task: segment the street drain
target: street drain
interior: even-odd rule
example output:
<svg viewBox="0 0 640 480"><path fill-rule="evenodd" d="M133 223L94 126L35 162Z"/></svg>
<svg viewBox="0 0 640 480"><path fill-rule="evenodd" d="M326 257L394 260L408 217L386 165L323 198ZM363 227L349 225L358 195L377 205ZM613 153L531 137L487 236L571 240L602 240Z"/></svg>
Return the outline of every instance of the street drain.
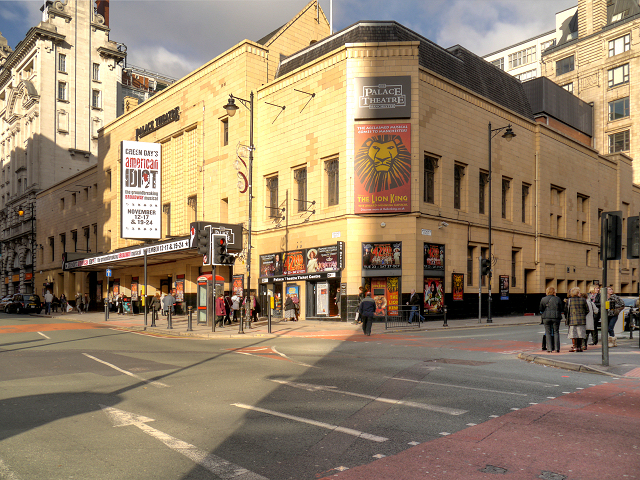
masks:
<svg viewBox="0 0 640 480"><path fill-rule="evenodd" d="M501 474L506 474L508 470L504 468L491 465L486 465L486 467L480 470L480 471L484 473Z"/></svg>
<svg viewBox="0 0 640 480"><path fill-rule="evenodd" d="M539 477L537 477L543 480L564 480L568 477L567 476L560 474L552 472L547 471L543 471Z"/></svg>

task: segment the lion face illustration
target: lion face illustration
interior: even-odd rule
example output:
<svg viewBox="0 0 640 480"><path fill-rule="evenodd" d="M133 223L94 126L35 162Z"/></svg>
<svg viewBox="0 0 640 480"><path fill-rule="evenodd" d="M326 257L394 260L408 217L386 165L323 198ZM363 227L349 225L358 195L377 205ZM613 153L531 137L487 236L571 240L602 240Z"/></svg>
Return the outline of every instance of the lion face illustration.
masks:
<svg viewBox="0 0 640 480"><path fill-rule="evenodd" d="M400 135L377 135L367 139L359 149L356 156L356 173L360 182L369 193L373 193L395 188L403 185L410 180L410 153L403 143Z"/></svg>

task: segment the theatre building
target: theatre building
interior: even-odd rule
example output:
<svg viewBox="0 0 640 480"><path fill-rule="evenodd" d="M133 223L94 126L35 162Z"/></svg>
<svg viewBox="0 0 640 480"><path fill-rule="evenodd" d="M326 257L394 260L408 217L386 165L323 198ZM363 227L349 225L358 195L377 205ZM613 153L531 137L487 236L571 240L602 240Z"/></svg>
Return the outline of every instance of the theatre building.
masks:
<svg viewBox="0 0 640 480"><path fill-rule="evenodd" d="M97 190L104 203L96 212L99 255L65 266L70 273L96 271L96 282L112 285L117 277L119 291L128 292L143 276L141 251L152 248L149 289L183 288L185 304L194 301L196 277L211 270L194 250L190 222L205 222L221 229L242 224L244 233L233 237L240 254L234 266L217 268L227 291L250 282L266 312L268 294L274 297L275 314L280 314L287 294L298 296L303 318L352 318L360 286L372 291L380 307L393 311L406 302L412 288L424 296L425 311L440 314L446 305L451 316L477 316L479 288L485 301L489 279L481 276L480 258L489 258L489 218L491 222L494 313L536 312L537 303L549 285L564 293L574 285L584 289L602 274L598 254L600 213L622 209L624 218L638 211L638 186L631 184L632 160L622 154L601 155L591 147L591 107L544 78L526 88L519 81L460 46L444 49L396 22L359 22L331 36L323 14L312 1L288 24L258 42L244 41L106 126L100 132ZM122 233L131 226L123 197L122 142L142 141L159 147L161 190L159 236L148 242ZM626 259L610 263L609 278L619 292L637 292L637 262ZM238 114L229 117L225 108L233 94ZM248 227L252 232L251 266L248 270ZM250 180L253 193L251 216L248 193ZM107 264L112 270L112 281L104 277Z"/></svg>

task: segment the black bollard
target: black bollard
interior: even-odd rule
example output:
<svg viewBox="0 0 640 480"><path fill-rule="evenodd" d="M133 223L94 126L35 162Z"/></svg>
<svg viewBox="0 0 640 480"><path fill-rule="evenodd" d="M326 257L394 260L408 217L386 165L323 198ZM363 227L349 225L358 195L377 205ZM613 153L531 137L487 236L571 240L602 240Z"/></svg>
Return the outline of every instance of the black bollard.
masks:
<svg viewBox="0 0 640 480"><path fill-rule="evenodd" d="M152 320L151 327L156 327L156 323L157 311L154 307L154 309L152 309Z"/></svg>
<svg viewBox="0 0 640 480"><path fill-rule="evenodd" d="M444 322L443 327L448 327L447 320L447 308L448 307L444 306Z"/></svg>
<svg viewBox="0 0 640 480"><path fill-rule="evenodd" d="M105 299L105 322L107 322L109 317L109 308L108 301L109 300Z"/></svg>
<svg viewBox="0 0 640 480"><path fill-rule="evenodd" d="M170 305L167 311L168 324L167 329L173 329L172 324L172 316L171 307Z"/></svg>
<svg viewBox="0 0 640 480"><path fill-rule="evenodd" d="M192 316L193 310L192 306L188 306L188 318L187 331L193 331L192 326Z"/></svg>

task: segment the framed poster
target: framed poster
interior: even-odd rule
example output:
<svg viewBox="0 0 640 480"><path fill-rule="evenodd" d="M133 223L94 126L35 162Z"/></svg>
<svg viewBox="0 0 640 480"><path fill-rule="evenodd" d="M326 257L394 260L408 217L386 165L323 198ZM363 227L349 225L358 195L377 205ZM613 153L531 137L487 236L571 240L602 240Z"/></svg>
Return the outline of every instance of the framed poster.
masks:
<svg viewBox="0 0 640 480"><path fill-rule="evenodd" d="M326 282L319 282L316 286L316 315L329 315L329 284Z"/></svg>
<svg viewBox="0 0 640 480"><path fill-rule="evenodd" d="M161 145L156 143L121 141L121 179L120 192L121 214L121 238L132 239L161 239L162 232L161 225L162 212L161 193Z"/></svg>
<svg viewBox="0 0 640 480"><path fill-rule="evenodd" d="M354 188L355 192L355 213L378 213L411 212L411 126L409 123L376 125L370 124L356 124L354 137L355 165Z"/></svg>
<svg viewBox="0 0 640 480"><path fill-rule="evenodd" d="M185 279L183 278L178 278L175 283L176 293L176 302L183 302L184 300L184 291Z"/></svg>
<svg viewBox="0 0 640 480"><path fill-rule="evenodd" d="M441 244L424 243L424 270L436 271L440 271L444 272L445 268L445 245Z"/></svg>
<svg viewBox="0 0 640 480"><path fill-rule="evenodd" d="M387 283L386 287L387 295L387 307L388 315L398 315L399 293L399 277L387 277Z"/></svg>
<svg viewBox="0 0 640 480"><path fill-rule="evenodd" d="M291 284L286 286L286 294L290 296L294 303L298 303L299 301L299 285L295 284Z"/></svg>
<svg viewBox="0 0 640 480"><path fill-rule="evenodd" d="M444 283L442 277L424 277L424 307L425 315L432 314L439 314L444 312Z"/></svg>
<svg viewBox="0 0 640 480"><path fill-rule="evenodd" d="M502 300L509 300L509 276L507 275L501 275L499 276L500 298Z"/></svg>
<svg viewBox="0 0 640 480"><path fill-rule="evenodd" d="M131 285L131 300L133 301L137 301L138 299L138 282L132 282Z"/></svg>
<svg viewBox="0 0 640 480"><path fill-rule="evenodd" d="M402 247L402 242L395 242L391 243L362 243L363 259L362 268L368 270L401 269Z"/></svg>
<svg viewBox="0 0 640 480"><path fill-rule="evenodd" d="M294 251L286 252L284 258L284 268L282 273L285 275L290 275L305 274L306 272L305 251L303 250Z"/></svg>
<svg viewBox="0 0 640 480"><path fill-rule="evenodd" d="M387 307L388 303L387 298L387 277L378 277L373 279L372 277L370 285L371 291L371 295L375 302L376 307L375 311L374 316L385 316L387 311Z"/></svg>
<svg viewBox="0 0 640 480"><path fill-rule="evenodd" d="M241 297L243 297L244 278L244 274L238 274L232 276L232 295L237 295Z"/></svg>
<svg viewBox="0 0 640 480"><path fill-rule="evenodd" d="M464 273L452 273L452 287L453 301L463 301L464 289Z"/></svg>

